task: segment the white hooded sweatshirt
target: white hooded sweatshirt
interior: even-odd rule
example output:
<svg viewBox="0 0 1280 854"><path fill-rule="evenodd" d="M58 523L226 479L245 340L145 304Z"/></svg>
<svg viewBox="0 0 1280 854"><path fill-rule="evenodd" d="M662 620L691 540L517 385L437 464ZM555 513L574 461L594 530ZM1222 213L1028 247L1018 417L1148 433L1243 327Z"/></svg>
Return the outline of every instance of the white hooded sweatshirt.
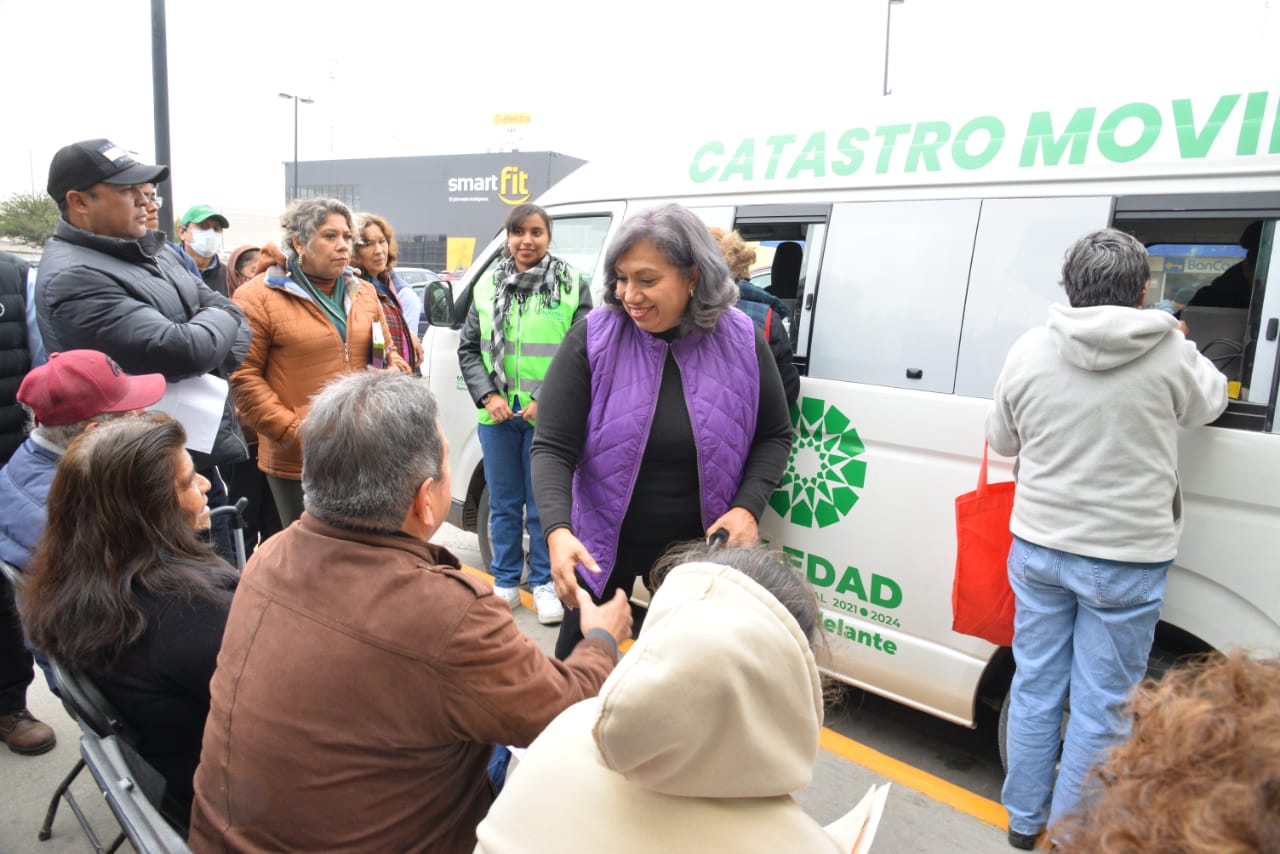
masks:
<svg viewBox="0 0 1280 854"><path fill-rule="evenodd" d="M810 783L823 713L821 686L815 660L796 621L771 593L735 569L711 564L686 564L671 571L653 598L642 635L607 680L598 697L578 703L561 713L530 747L477 831L477 852L533 854L588 851L628 854L644 852L849 852L858 830L826 833L790 796Z"/></svg>
<svg viewBox="0 0 1280 854"><path fill-rule="evenodd" d="M1106 560L1151 563L1174 559L1182 522L1177 470L1178 426L1199 426L1214 420L1227 407L1226 377L1180 332L1176 318L1163 311L1110 306L1078 308L1053 305L1046 325L1026 332L1010 349L997 385L985 433L993 451L1018 458L1017 483L1011 529L1016 536L1040 546Z"/></svg>

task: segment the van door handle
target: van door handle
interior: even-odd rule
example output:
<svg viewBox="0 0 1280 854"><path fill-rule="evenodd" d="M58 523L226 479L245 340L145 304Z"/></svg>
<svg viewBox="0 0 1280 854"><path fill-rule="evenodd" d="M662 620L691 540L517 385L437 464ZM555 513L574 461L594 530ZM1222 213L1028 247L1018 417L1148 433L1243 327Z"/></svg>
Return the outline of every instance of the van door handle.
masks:
<svg viewBox="0 0 1280 854"><path fill-rule="evenodd" d="M1280 333L1280 318L1270 318L1267 323L1265 335L1267 341L1275 341Z"/></svg>
<svg viewBox="0 0 1280 854"><path fill-rule="evenodd" d="M920 369L907 368L906 371L906 378L908 379L917 380L923 378L923 371Z"/></svg>

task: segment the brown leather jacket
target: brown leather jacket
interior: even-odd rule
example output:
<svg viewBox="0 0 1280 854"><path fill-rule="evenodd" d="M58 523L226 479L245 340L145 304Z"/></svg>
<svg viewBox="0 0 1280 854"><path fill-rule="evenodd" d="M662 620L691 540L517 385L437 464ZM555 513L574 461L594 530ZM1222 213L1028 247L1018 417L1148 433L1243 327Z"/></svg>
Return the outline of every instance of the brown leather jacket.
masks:
<svg viewBox="0 0 1280 854"><path fill-rule="evenodd" d="M508 608L487 583L459 570L457 559L446 550L403 535L366 533L333 527L304 512L299 522L261 545L246 568L231 607L214 676L193 808L190 841L193 851L394 851L471 852L477 827L493 800L485 768L494 744L528 745L562 709L596 694L616 661L611 643L595 637L583 640L564 663L546 656L516 625Z"/></svg>
<svg viewBox="0 0 1280 854"><path fill-rule="evenodd" d="M387 366L406 372L410 369L396 349L373 285L350 274L345 279L350 304L347 315L347 338L345 342L323 311L283 268L273 267L236 289L233 299L242 309L254 335L250 348L241 366L229 376L239 417L259 435L258 465L263 472L285 478L301 479L302 457L296 429L310 407L310 398L328 381L343 373L364 369L372 363L372 324L379 323L387 349Z"/></svg>

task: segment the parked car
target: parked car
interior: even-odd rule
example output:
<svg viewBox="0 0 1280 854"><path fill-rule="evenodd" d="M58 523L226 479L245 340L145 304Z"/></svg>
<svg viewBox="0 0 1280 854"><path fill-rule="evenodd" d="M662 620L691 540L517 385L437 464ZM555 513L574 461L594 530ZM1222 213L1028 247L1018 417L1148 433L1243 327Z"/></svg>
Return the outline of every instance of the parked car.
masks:
<svg viewBox="0 0 1280 854"><path fill-rule="evenodd" d="M440 277L435 273L425 268L407 267L396 267L395 272L408 284L412 286L421 294L423 286L433 281L439 281Z"/></svg>

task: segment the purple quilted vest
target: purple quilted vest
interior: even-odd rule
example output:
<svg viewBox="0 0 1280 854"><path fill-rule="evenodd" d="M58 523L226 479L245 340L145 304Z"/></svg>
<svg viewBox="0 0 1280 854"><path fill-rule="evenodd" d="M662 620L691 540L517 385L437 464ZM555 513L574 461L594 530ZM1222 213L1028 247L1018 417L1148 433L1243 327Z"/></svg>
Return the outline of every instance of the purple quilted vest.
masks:
<svg viewBox="0 0 1280 854"><path fill-rule="evenodd" d="M620 528L634 488L654 416L668 344L638 328L628 316L604 306L592 310L587 319L587 355L591 376L591 404L581 460L574 474L572 520L574 533L602 568L599 576L578 567L579 574L598 598L615 566ZM711 333L698 330L669 344L679 369L697 450L703 525L704 529L727 511L737 491L756 428L759 392L759 368L753 322L737 308L727 309Z"/></svg>

